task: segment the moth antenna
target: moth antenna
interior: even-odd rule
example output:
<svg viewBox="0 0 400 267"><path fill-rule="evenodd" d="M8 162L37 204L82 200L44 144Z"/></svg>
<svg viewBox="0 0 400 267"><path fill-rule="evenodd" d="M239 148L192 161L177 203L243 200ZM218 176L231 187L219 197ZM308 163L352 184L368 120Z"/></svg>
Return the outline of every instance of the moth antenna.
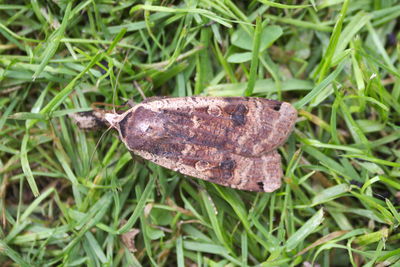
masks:
<svg viewBox="0 0 400 267"><path fill-rule="evenodd" d="M95 147L91 155L89 162L89 168L92 164L92 160L93 162L94 155L100 143L103 138L109 131L110 130L113 128L113 125L110 125L107 130L104 131L101 136L97 142Z"/></svg>
<svg viewBox="0 0 400 267"><path fill-rule="evenodd" d="M104 137L115 125L115 119L118 115L116 111L115 106L116 93L117 93L116 89L122 69L123 68L120 68L117 74L113 88L112 103L112 113L106 113L104 118L110 123L110 125L107 130L104 131L101 136L97 142L95 147L91 155L89 162L89 166L91 166L93 161L94 155L101 141ZM128 58L129 53L129 49L128 51L123 62L123 66L125 64ZM103 105L107 106L107 103Z"/></svg>
<svg viewBox="0 0 400 267"><path fill-rule="evenodd" d="M135 79L133 82L135 87L136 87L139 93L144 100L146 99L146 97L141 87L137 81Z"/></svg>

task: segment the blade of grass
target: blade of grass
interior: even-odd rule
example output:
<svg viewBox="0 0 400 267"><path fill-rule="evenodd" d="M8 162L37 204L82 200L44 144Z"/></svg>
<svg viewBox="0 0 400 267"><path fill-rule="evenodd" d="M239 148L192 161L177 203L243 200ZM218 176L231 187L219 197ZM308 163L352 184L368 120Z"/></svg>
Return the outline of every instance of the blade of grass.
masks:
<svg viewBox="0 0 400 267"><path fill-rule="evenodd" d="M254 39L252 53L252 57L250 71L250 75L248 81L247 87L244 93L245 96L249 96L253 93L254 87L256 80L257 71L258 67L259 55L259 51L261 38L262 26L262 21L260 16L259 15L256 19L256 25L254 33Z"/></svg>
<svg viewBox="0 0 400 267"><path fill-rule="evenodd" d="M349 4L349 0L345 0L343 3L341 11L339 15L339 19L337 21L333 30L329 44L322 61L320 65L320 69L315 73L319 73L318 83L320 83L325 79L326 73L331 66L332 59L335 53L341 34L343 22L345 18Z"/></svg>
<svg viewBox="0 0 400 267"><path fill-rule="evenodd" d="M44 69L48 64L50 60L55 54L60 44L61 39L63 38L70 19L70 14L73 2L69 2L66 7L64 17L62 22L60 26L49 38L47 42L47 46L45 50L43 51L42 55L41 62L32 77L33 81L35 81L40 75Z"/></svg>
<svg viewBox="0 0 400 267"><path fill-rule="evenodd" d="M60 92L40 111L40 114L48 114L56 109L65 99L73 90L76 82L88 71L98 62L102 59L103 55L101 52L98 52L92 59L82 72L78 75ZM32 119L31 123L28 128L32 127L37 121Z"/></svg>
<svg viewBox="0 0 400 267"><path fill-rule="evenodd" d="M21 148L21 156L20 154L21 160L21 166L30 187L35 197L39 196L39 191L37 185L33 176L31 168L29 164L28 156L27 151L27 147L29 140L30 136L28 131L27 130L23 138Z"/></svg>
<svg viewBox="0 0 400 267"><path fill-rule="evenodd" d="M122 227L118 229L118 234L122 234L128 232L133 226L139 217L142 212L148 198L152 192L155 181L156 178L154 176L150 176L150 179L143 192L137 204L133 213L127 221Z"/></svg>
<svg viewBox="0 0 400 267"><path fill-rule="evenodd" d="M287 9L296 9L307 8L311 6L312 5L289 5L273 2L266 0L259 0L257 1L265 5L278 8Z"/></svg>
<svg viewBox="0 0 400 267"><path fill-rule="evenodd" d="M336 79L343 69L346 64L347 64L346 60L343 60L337 67L334 71L321 82L316 86L305 96L300 100L298 102L294 103L294 107L297 109L301 108L311 101L320 93L330 84Z"/></svg>
<svg viewBox="0 0 400 267"><path fill-rule="evenodd" d="M296 248L304 239L306 237L314 231L316 230L319 225L323 222L324 218L324 213L322 209L320 209L291 236L289 238L286 243L286 251L290 251Z"/></svg>
<svg viewBox="0 0 400 267"><path fill-rule="evenodd" d="M13 249L7 245L4 241L0 240L0 254L6 255L16 263L21 266L26 267L32 266L32 265L24 260L22 256Z"/></svg>
<svg viewBox="0 0 400 267"><path fill-rule="evenodd" d="M350 191L350 186L346 184L340 184L335 186L334 186L321 191L313 198L312 202L312 206L318 205L323 203L326 202L333 200L342 196L346 193Z"/></svg>
<svg viewBox="0 0 400 267"><path fill-rule="evenodd" d="M178 267L184 267L185 265L184 258L183 241L181 236L179 236L176 241L177 244L176 245L177 264Z"/></svg>

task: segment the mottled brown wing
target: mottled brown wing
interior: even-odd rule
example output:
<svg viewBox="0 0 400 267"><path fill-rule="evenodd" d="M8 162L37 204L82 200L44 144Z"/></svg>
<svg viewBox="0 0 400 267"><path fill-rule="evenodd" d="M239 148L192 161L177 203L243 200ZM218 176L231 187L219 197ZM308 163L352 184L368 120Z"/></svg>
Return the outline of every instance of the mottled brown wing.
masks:
<svg viewBox="0 0 400 267"><path fill-rule="evenodd" d="M292 130L297 116L296 110L288 103L260 98L247 98L241 97L223 98L201 97L193 97L189 98L170 98L158 99L137 105L125 113L121 115L116 126L120 133L121 138L130 149L144 151L157 155L172 153L182 154L182 151L190 150L193 145L198 146L202 149L209 149L213 148L224 153L230 153L247 157L259 157L275 149L285 141Z"/></svg>
<svg viewBox="0 0 400 267"><path fill-rule="evenodd" d="M133 152L138 155L157 164L185 175L196 177L211 182L225 186L242 190L265 192L270 192L274 191L280 187L282 174L280 154L275 150L259 157L246 157L239 155L220 152L216 149L202 150L197 147L193 147L193 149L185 152L184 154L171 152L162 156L158 156L150 152L141 150L134 150Z"/></svg>
<svg viewBox="0 0 400 267"><path fill-rule="evenodd" d="M274 150L284 142L290 133L297 117L297 112L290 104L261 98L226 98L192 97L190 98L174 98L152 99L138 105L121 115L109 114L107 119L113 127L118 130L121 138L129 150L155 163L178 172L223 185L244 190L270 192L279 188L282 174L279 154Z"/></svg>

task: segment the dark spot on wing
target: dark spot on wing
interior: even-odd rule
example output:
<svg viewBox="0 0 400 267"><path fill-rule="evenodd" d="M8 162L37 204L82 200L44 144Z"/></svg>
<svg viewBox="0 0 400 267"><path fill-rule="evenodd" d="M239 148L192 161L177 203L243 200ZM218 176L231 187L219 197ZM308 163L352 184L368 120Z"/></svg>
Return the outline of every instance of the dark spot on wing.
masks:
<svg viewBox="0 0 400 267"><path fill-rule="evenodd" d="M235 161L230 159L226 160L225 160L220 163L220 168L224 170L231 170L235 168Z"/></svg>
<svg viewBox="0 0 400 267"><path fill-rule="evenodd" d="M225 160L224 160L212 169L213 176L219 177L219 181L218 183L222 184L226 184L227 183L226 179L228 179L232 178L234 174L234 170L236 166L236 162L233 160L229 158Z"/></svg>
<svg viewBox="0 0 400 267"><path fill-rule="evenodd" d="M236 126L240 126L245 124L246 122L246 114L248 111L247 107L245 105L241 104L240 104L238 105L237 105L234 111L231 116L232 121L235 127Z"/></svg>
<svg viewBox="0 0 400 267"><path fill-rule="evenodd" d="M245 123L245 116L241 114L237 114L239 115L232 115L232 120L234 124L234 126L238 126L246 124Z"/></svg>
<svg viewBox="0 0 400 267"><path fill-rule="evenodd" d="M282 103L278 102L273 108L275 111L279 111L281 107Z"/></svg>
<svg viewBox="0 0 400 267"><path fill-rule="evenodd" d="M263 190L264 192L264 183L262 182L257 182L257 184L262 192Z"/></svg>

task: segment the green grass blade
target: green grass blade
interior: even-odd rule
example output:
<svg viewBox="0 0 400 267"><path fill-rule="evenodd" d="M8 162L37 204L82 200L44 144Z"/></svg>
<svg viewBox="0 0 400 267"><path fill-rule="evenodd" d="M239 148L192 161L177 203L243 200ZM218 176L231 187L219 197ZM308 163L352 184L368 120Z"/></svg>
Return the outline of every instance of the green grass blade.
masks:
<svg viewBox="0 0 400 267"><path fill-rule="evenodd" d="M26 132L23 138L21 148L21 166L24 173L26 177L28 183L32 191L32 192L36 197L39 196L39 191L37 185L33 176L31 168L29 164L28 155L27 150L29 149L27 147L30 136L28 132Z"/></svg>
<svg viewBox="0 0 400 267"><path fill-rule="evenodd" d="M148 198L152 192L156 177L152 176L151 176L137 204L133 213L127 221L122 227L118 229L118 233L121 234L125 233L130 230L137 220L142 212Z"/></svg>
<svg viewBox="0 0 400 267"><path fill-rule="evenodd" d="M252 58L251 63L250 74L248 82L247 87L244 93L245 96L250 96L253 92L256 79L259 57L259 53L261 37L262 27L262 22L261 17L257 17L256 21L256 25L254 33L254 40L252 52Z"/></svg>
<svg viewBox="0 0 400 267"><path fill-rule="evenodd" d="M320 209L291 236L289 238L287 241L286 246L286 251L290 251L296 248L304 239L306 237L317 229L319 225L323 222L324 218L324 214L322 209Z"/></svg>
<svg viewBox="0 0 400 267"><path fill-rule="evenodd" d="M331 67L332 59L335 53L341 34L343 22L345 18L348 7L350 1L349 0L345 0L342 7L341 11L339 15L339 18L336 23L332 33L328 48L327 48L323 61L320 66L321 66L321 68L319 72L318 71L319 75L318 83L321 83L325 77L325 75L329 68Z"/></svg>
<svg viewBox="0 0 400 267"><path fill-rule="evenodd" d="M311 6L312 5L288 5L274 2L266 0L257 0L260 2L266 5L273 7L285 9L290 9L307 8Z"/></svg>
<svg viewBox="0 0 400 267"><path fill-rule="evenodd" d="M6 255L7 256L20 266L27 267L32 266L28 261L27 263L19 253L18 253L4 242L5 241L0 240L0 254Z"/></svg>
<svg viewBox="0 0 400 267"><path fill-rule="evenodd" d="M76 82L92 67L99 61L103 58L103 54L99 52L92 59L82 72L77 76L59 93L39 112L42 114L47 114L55 110L73 90Z"/></svg>
<svg viewBox="0 0 400 267"><path fill-rule="evenodd" d="M306 104L310 102L330 84L335 80L343 69L346 63L346 61L342 61L333 72L322 81L315 87L305 96L299 101L294 104L295 108L299 109L306 105Z"/></svg>
<svg viewBox="0 0 400 267"><path fill-rule="evenodd" d="M32 77L33 81L34 80L39 77L42 72L44 69L48 64L50 60L55 54L60 44L61 39L64 37L64 34L69 22L70 18L70 14L73 2L69 2L65 10L65 14L62 22L60 26L49 38L46 49L42 52L43 57L41 58L41 62Z"/></svg>

